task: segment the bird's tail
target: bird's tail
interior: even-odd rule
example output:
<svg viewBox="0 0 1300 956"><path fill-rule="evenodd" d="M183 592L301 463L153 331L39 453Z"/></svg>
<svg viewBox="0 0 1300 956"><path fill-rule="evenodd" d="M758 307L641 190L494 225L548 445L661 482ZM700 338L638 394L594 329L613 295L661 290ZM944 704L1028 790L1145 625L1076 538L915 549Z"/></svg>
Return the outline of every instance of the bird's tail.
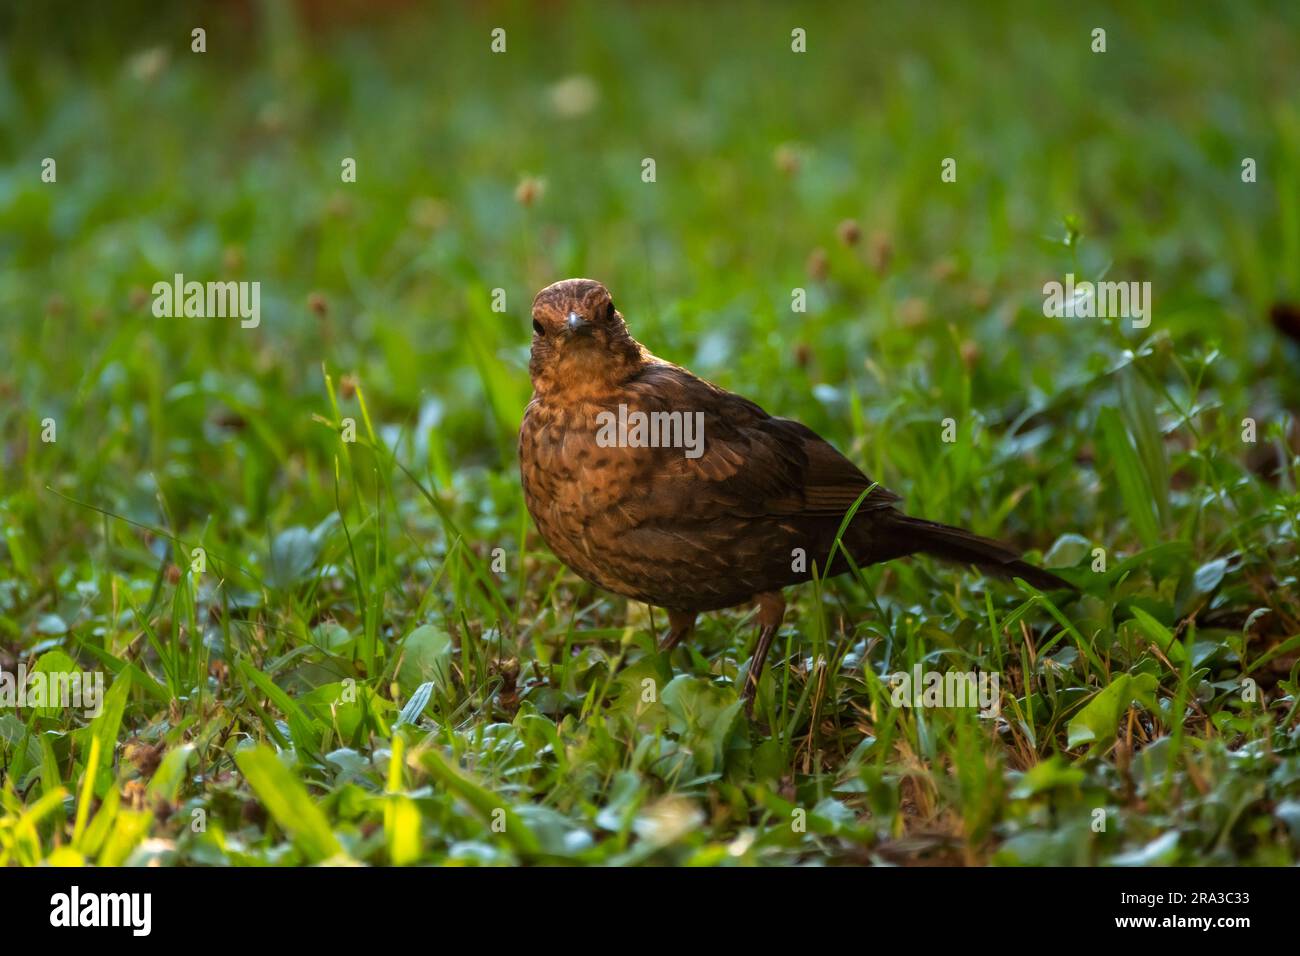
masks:
<svg viewBox="0 0 1300 956"><path fill-rule="evenodd" d="M908 545L910 553L925 553L944 560L973 564L990 573L1008 578L1020 578L1037 588L1045 590L1062 589L1078 590L1074 585L1051 573L1023 560L1016 551L997 541L979 536L963 529L897 513L897 518L892 520L893 528Z"/></svg>

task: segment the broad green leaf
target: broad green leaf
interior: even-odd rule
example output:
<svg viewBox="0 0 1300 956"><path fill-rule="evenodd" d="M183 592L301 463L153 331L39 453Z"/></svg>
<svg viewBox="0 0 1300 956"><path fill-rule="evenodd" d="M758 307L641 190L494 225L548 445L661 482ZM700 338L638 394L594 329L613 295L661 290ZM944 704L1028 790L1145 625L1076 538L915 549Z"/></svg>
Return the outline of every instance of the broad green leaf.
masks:
<svg viewBox="0 0 1300 956"><path fill-rule="evenodd" d="M1087 777L1082 769L1069 765L1058 755L1054 755L1048 759L1041 761L1023 774L1009 794L1013 799L1025 799L1055 789L1073 789L1079 787Z"/></svg>
<svg viewBox="0 0 1300 956"><path fill-rule="evenodd" d="M67 792L60 786L45 792L24 810L13 828L13 838L12 849L18 852L20 864L35 865L40 862L40 842L37 826L49 815L61 810ZM0 867L5 866L10 862L11 848L6 846L5 842L0 841Z"/></svg>
<svg viewBox="0 0 1300 956"><path fill-rule="evenodd" d="M309 862L318 863L343 854L342 849L317 803L272 750L264 744L237 752L235 759L241 772L277 824L288 833Z"/></svg>
<svg viewBox="0 0 1300 956"><path fill-rule="evenodd" d="M1070 721L1068 729L1068 746L1072 748L1085 744L1107 742L1116 735L1119 721L1131 702L1137 699L1150 709L1154 709L1155 678L1148 674L1133 676L1122 674L1113 680L1111 684L1096 694Z"/></svg>
<svg viewBox="0 0 1300 956"><path fill-rule="evenodd" d="M10 748L24 747L25 759L27 764L34 765L40 762L41 756L41 748L35 735L29 735L26 726L11 713L0 713L0 739Z"/></svg>
<svg viewBox="0 0 1300 956"><path fill-rule="evenodd" d="M423 625L412 630L404 640L401 648L402 660L398 674L398 681L404 692L410 694L421 684L427 682L439 687L446 687L449 680L453 648L451 636L443 629L430 625Z"/></svg>
<svg viewBox="0 0 1300 956"><path fill-rule="evenodd" d="M71 697L72 681L75 674L77 683L81 684L81 671L75 661L64 652L56 649L42 654L27 673L27 684L26 688L27 706L32 707L42 718L55 718L64 714L64 705L73 706Z"/></svg>
<svg viewBox="0 0 1300 956"><path fill-rule="evenodd" d="M306 527L296 526L284 530L275 536L270 547L264 574L264 582L271 588L284 588L300 583L313 575L320 548L320 541Z"/></svg>
<svg viewBox="0 0 1300 956"><path fill-rule="evenodd" d="M181 785L184 781L186 772L191 758L196 752L193 744L184 744L167 752L150 781L147 793L151 802L160 799L170 802L175 801Z"/></svg>
<svg viewBox="0 0 1300 956"><path fill-rule="evenodd" d="M1203 594L1208 594L1216 590L1224 578L1228 565L1227 558L1219 558L1201 565L1195 572L1193 578L1193 584L1196 590Z"/></svg>
<svg viewBox="0 0 1300 956"><path fill-rule="evenodd" d="M1044 568L1066 568L1073 567L1089 557L1094 546L1090 540L1076 533L1067 533L1058 537L1044 557L1042 563Z"/></svg>
<svg viewBox="0 0 1300 956"><path fill-rule="evenodd" d="M671 730L679 735L690 745L702 772L707 773L721 771L728 740L743 706L733 690L716 686L713 682L683 674L673 679L662 691L661 700L669 715Z"/></svg>

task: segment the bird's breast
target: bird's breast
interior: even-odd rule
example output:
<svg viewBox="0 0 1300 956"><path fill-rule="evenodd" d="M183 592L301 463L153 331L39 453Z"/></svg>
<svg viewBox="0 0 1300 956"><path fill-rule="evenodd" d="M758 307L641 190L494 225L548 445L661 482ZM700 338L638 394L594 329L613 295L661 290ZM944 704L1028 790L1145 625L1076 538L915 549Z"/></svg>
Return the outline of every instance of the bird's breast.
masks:
<svg viewBox="0 0 1300 956"><path fill-rule="evenodd" d="M602 444L597 416L603 409L588 405L554 408L533 404L526 415L520 435L520 467L526 505L546 543L567 564L588 579L613 590L620 590L605 561L616 537L630 530L637 522L634 505L638 490L652 464L639 449Z"/></svg>
<svg viewBox="0 0 1300 956"><path fill-rule="evenodd" d="M731 606L761 592L790 583L802 575L791 567L792 549L804 548L816 556L807 534L792 523L761 514L710 477L683 465L685 448L645 446L611 439L597 416L610 407L591 404L553 406L535 399L526 412L520 434L520 467L526 505L543 539L561 561L589 582L607 590L662 607L705 610Z"/></svg>

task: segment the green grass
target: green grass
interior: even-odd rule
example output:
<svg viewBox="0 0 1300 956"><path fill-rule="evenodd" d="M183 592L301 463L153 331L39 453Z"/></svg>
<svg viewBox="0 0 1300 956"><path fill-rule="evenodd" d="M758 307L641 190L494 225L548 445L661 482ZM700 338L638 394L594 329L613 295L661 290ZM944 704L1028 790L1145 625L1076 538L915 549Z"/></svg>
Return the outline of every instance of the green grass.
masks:
<svg viewBox="0 0 1300 956"><path fill-rule="evenodd" d="M565 8L564 20L515 4L478 18L459 7L308 27L287 4L266 3L245 22L138 10L86 31L40 10L4 13L0 136L0 667L103 670L108 692L99 718L59 709L0 709L0 863L293 864L346 857L370 863L1295 863L1300 856L1296 454L1287 437L1300 396L1300 356L1268 326L1269 305L1300 296L1300 109L1293 86L1300 23L1294 5L1215 4L1200 19L1174 3L1093 9L756 7L746 16L663 5ZM750 726L734 689L757 631L747 610L713 614L671 662L653 650L667 617L586 586L551 557L522 508L513 437L527 399L528 303L538 287L573 274L606 281L639 340L665 357L820 431L918 514L1010 540L1083 586L1065 602L919 558L796 590ZM1153 283L1153 323L1043 317L1042 284L1067 274ZM148 289L174 275L262 282L262 321L153 318ZM893 706L887 675L915 666L1000 674L1003 715ZM599 100L579 116L557 114L555 83L590 76ZM514 194L528 176L545 180L541 198L525 207ZM488 52L494 26L508 29L507 54ZM190 53L189 29L202 24L209 52ZM790 53L792 27L808 30L808 54ZM1108 29L1107 53L1089 52L1092 27ZM940 182L942 158L958 159L957 183ZM357 159L358 182L340 182L342 158ZM791 313L791 289L807 289L808 312ZM845 218L861 224L855 245L836 232ZM1258 161L1258 183L1240 181L1245 156ZM57 159L57 183L39 180L45 156ZM657 182L641 182L642 158L656 159Z"/></svg>

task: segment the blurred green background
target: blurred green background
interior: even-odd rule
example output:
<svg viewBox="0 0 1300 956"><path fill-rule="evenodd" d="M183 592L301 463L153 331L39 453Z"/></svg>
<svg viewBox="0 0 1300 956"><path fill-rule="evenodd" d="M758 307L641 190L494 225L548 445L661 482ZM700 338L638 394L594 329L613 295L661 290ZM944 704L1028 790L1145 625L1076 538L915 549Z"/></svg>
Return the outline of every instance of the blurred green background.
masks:
<svg viewBox="0 0 1300 956"><path fill-rule="evenodd" d="M1161 667L1137 632L1136 605L1183 640L1190 619L1218 654L1160 674L1182 761L1184 707L1226 769L1229 746L1283 732L1264 707L1241 719L1225 703L1248 664L1242 621L1264 612L1264 649L1287 663L1296 624L1294 463L1284 435L1300 395L1296 350L1269 323L1270 307L1300 298L1300 9L1294 4L566 4L302 3L6 5L0 29L0 667L56 649L113 669L140 668L120 735L229 769L237 741L266 733L310 786L324 788L349 853L399 863L411 849L371 848L347 787L377 792L392 754L377 744L419 680L402 673L403 645L418 626L436 628L436 721L442 747L481 749L484 729L535 711L592 770L585 777L547 759L485 782L588 826L600 808L690 797L710 806L662 842L673 861L717 861L770 795L844 799L821 834L773 846L771 859L869 859L871 847L917 828L947 831L964 862L1090 862L1145 847L1199 814L1165 788L1158 813L1115 782L1128 745L1018 791L1019 774L1083 755L1064 727L1116 673ZM1043 640L1061 639L1060 619L961 572L912 563L869 573L880 601L855 584L795 608L772 680L782 718L736 757L737 724L708 728L719 763L663 778L630 753L647 733L689 752L689 719L604 724L626 663L652 660L645 614L567 577L533 535L518 492L514 437L528 394L529 301L542 285L579 274L607 283L636 337L659 355L817 429L922 515L997 535L1086 570L1090 547L1153 556L1070 612L1077 626L1047 681L1072 693L1021 690L1027 730L991 734L961 716L943 732L877 711L879 688L852 672L867 657L879 668L970 645L1032 673L1046 667L992 621L1012 610ZM244 658L299 698L347 676L369 687L377 724L330 728L369 770L343 776L234 677ZM1277 793L1223 771L1251 810L1150 859L1294 860L1295 846L1269 808L1296 798L1294 756ZM1152 282L1153 324L1043 317L1042 284L1065 276ZM153 317L149 288L179 272L190 280L259 280L262 322ZM87 772L78 742L58 734L50 763L32 743L65 727L14 715L2 739L21 772L9 812ZM738 613L705 625L700 652L677 660L709 695L744 661L751 628ZM425 794L414 801L417 858L484 835ZM1120 790L1133 818L1103 838L1061 824L1058 789L1086 824L1085 787ZM245 845L278 846L277 835L240 816L235 780L225 826L250 828ZM213 837L192 846L158 822L186 859L230 861ZM91 777L100 797L137 773L123 760ZM169 795L219 809L206 782L190 780ZM211 550L216 576L185 571L197 542ZM507 552L509 574L485 584L493 548ZM341 418L358 420L362 444L340 445ZM834 660L829 684L808 677L819 654ZM1258 445L1239 440L1244 416L1259 420ZM957 445L939 441L944 417L960 423ZM940 182L943 158L957 159L957 182ZM57 160L57 183L41 182L43 158ZM807 53L791 52L793 28L806 29ZM793 289L807 290L807 313L791 312ZM1104 410L1120 409L1121 431L1106 432ZM40 441L44 418L57 421L57 443ZM1242 183L1243 158L1255 159L1259 181ZM206 29L206 53L191 52L193 28ZM356 183L340 181L343 159L356 159ZM1142 727L1169 742L1164 718Z"/></svg>

